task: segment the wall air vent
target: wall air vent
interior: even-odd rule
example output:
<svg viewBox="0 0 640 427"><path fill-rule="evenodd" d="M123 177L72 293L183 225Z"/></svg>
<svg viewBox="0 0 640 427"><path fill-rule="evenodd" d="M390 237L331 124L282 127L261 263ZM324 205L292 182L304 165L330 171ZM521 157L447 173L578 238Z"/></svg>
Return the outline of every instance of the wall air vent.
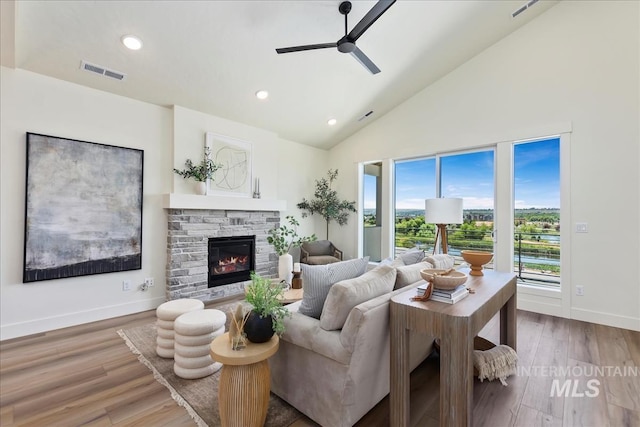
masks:
<svg viewBox="0 0 640 427"><path fill-rule="evenodd" d="M540 0L530 0L530 1L522 5L522 6L512 13L512 17L514 18L532 6Z"/></svg>
<svg viewBox="0 0 640 427"><path fill-rule="evenodd" d="M104 67L94 64L89 63L83 60L81 62L80 69L89 72L101 75L103 76L121 81L126 78L126 74L114 70L110 70Z"/></svg>
<svg viewBox="0 0 640 427"><path fill-rule="evenodd" d="M361 121L367 118L373 114L373 110L370 111L358 119L358 121Z"/></svg>

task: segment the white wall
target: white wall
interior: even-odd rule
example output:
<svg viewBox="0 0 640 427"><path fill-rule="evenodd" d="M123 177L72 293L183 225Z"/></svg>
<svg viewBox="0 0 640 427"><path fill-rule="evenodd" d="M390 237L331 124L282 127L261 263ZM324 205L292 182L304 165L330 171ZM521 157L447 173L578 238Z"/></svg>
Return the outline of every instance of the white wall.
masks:
<svg viewBox="0 0 640 427"><path fill-rule="evenodd" d="M281 219L288 215L294 215L300 222L299 235L309 235L315 232L313 219L309 218L303 220L296 204L306 197L313 196L314 183L313 179L326 173L327 168L328 152L279 138L277 134L268 131L174 105L174 132L173 163L175 168L183 169L186 158L201 160L205 133L212 132L252 143L253 177L260 177L260 190L262 199L286 200L287 210L281 213ZM175 193L194 193L193 180L185 180L174 173L173 184Z"/></svg>
<svg viewBox="0 0 640 427"><path fill-rule="evenodd" d="M165 281L167 224L166 213L162 206L162 195L171 192L194 193L193 185L172 173L173 166L183 168L185 158L199 159L202 152L203 136L206 131L216 132L252 142L254 149L254 174L260 177L262 197L287 200L287 211L281 215L293 214L300 218L300 213L295 204L313 192L313 177L322 175L327 169L328 152L281 139L269 132L179 107L165 108L129 99L25 71L0 67L0 106L0 336L1 340L152 309L165 301ZM31 132L140 149L144 150L144 175L142 269L138 270L22 284L25 192L25 132ZM154 277L156 285L147 292L136 291L122 292L122 280L130 280L134 286L141 284L145 277ZM299 234L312 234L314 230L311 220L303 220Z"/></svg>
<svg viewBox="0 0 640 427"><path fill-rule="evenodd" d="M638 124L640 116L640 16L638 2L563 1L530 23L485 51L331 150L330 165L341 170L341 196L357 200L357 162L427 155L499 143L512 139L540 136L541 130L559 128L559 123L570 123L572 130L570 137L570 223L589 222L589 234L572 234L570 267L571 291L577 284L584 285L585 297L570 296L570 317L640 330L640 281L637 269L640 258L639 223L640 190L639 163L640 130ZM353 220L335 242L352 255L357 251L357 222Z"/></svg>
<svg viewBox="0 0 640 427"><path fill-rule="evenodd" d="M170 180L166 171L170 168L171 110L24 71L1 67L0 72L1 79L0 130L1 169L0 218L1 253L0 262L0 308L1 340L29 334L155 308L165 297L166 217L161 205L161 194L169 192ZM25 194L26 132L30 132L139 149L144 150L144 172L142 269L129 271L22 284ZM122 280L131 280L133 286L143 283L145 277L154 277L156 285L147 292L134 291L122 292Z"/></svg>

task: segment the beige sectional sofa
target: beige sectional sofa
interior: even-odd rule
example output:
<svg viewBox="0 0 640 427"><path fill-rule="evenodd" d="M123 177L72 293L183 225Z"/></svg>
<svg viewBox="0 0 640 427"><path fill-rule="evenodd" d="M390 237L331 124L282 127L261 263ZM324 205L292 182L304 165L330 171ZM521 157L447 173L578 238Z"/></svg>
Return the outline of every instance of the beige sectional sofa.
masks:
<svg viewBox="0 0 640 427"><path fill-rule="evenodd" d="M324 427L351 426L388 394L390 385L389 312L390 299L395 295L417 286L420 278L419 269L431 265L423 263L406 266L399 260L392 265L379 266L357 278L341 281L331 286L319 319L302 314L298 311L303 301L288 305L293 317L286 319L286 331L281 338L278 352L270 359L271 373L271 391ZM432 352L434 338L414 333L411 337L411 370L420 363Z"/></svg>

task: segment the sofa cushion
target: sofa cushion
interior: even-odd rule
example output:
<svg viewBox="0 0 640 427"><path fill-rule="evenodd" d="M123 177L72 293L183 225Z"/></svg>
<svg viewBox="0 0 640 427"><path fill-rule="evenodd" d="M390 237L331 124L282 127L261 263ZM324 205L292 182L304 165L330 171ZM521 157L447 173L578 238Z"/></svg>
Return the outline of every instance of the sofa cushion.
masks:
<svg viewBox="0 0 640 427"><path fill-rule="evenodd" d="M418 249L412 249L407 251L400 254L399 257L403 261L405 265L409 265L417 263L421 261L425 256L424 250Z"/></svg>
<svg viewBox="0 0 640 427"><path fill-rule="evenodd" d="M396 269L387 265L382 265L356 278L341 281L331 286L320 317L320 327L329 331L342 329L343 326L351 310L360 303L392 291L395 283L396 275Z"/></svg>
<svg viewBox="0 0 640 427"><path fill-rule="evenodd" d="M431 263L426 261L423 261L418 263L410 265L396 267L397 275L394 289L399 289L408 285L416 282L423 279L422 278L419 272L423 269L435 268Z"/></svg>
<svg viewBox="0 0 640 427"><path fill-rule="evenodd" d="M353 278L362 275L365 271L368 263L369 257L361 258L333 263L325 265L313 265L301 264L302 277L303 281L303 299L299 309L299 313L319 319L322 312L323 307L331 286L340 281Z"/></svg>
<svg viewBox="0 0 640 427"><path fill-rule="evenodd" d="M454 264L454 258L447 254L438 254L434 255L428 256L422 260L429 262L434 266L431 268L440 269L445 269L453 268Z"/></svg>

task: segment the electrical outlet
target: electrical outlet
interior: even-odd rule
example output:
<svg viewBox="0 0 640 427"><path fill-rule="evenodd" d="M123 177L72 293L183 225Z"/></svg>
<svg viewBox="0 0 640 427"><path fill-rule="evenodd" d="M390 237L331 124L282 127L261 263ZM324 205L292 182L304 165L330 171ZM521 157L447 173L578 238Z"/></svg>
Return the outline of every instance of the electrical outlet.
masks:
<svg viewBox="0 0 640 427"><path fill-rule="evenodd" d="M577 285L576 288L576 295L579 296L584 296L584 287L581 285Z"/></svg>
<svg viewBox="0 0 640 427"><path fill-rule="evenodd" d="M144 284L149 287L154 286L154 281L153 277L149 277L144 279Z"/></svg>
<svg viewBox="0 0 640 427"><path fill-rule="evenodd" d="M129 280L123 280L122 283L122 289L123 291L127 291L131 290L131 281Z"/></svg>
<svg viewBox="0 0 640 427"><path fill-rule="evenodd" d="M588 224L585 222L581 223L576 223L576 232L579 233L588 233Z"/></svg>

